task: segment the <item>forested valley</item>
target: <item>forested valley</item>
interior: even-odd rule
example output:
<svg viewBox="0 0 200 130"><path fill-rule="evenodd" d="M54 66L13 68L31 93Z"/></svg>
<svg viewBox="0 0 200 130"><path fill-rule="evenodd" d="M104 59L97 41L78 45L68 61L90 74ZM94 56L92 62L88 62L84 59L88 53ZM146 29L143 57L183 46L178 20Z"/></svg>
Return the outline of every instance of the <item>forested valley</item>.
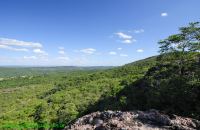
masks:
<svg viewBox="0 0 200 130"><path fill-rule="evenodd" d="M96 67L80 68L69 67L42 68L14 68L0 67L0 124L1 128L63 128L72 123L78 118L84 115L92 112L108 110L119 110L123 111L156 109L162 111L192 118L200 120L200 29L199 22L192 22L188 26L179 28L179 33L170 36L163 40L159 41L160 49L160 55L155 56L117 67Z"/></svg>

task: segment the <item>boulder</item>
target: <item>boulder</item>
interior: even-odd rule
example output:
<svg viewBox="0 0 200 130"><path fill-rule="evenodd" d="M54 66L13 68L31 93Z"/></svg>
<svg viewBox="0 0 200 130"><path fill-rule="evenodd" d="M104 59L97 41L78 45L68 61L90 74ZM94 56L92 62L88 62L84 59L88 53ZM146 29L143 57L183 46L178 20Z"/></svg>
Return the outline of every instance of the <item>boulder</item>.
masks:
<svg viewBox="0 0 200 130"><path fill-rule="evenodd" d="M197 120L189 118L185 118L180 116L174 115L169 115L171 116L162 113L156 110L142 111L120 112L122 111L112 111L108 110L110 111L96 112L92 113L82 117L78 119L77 120L74 124L65 127L65 130L136 130L134 129L141 130L200 130L200 122Z"/></svg>

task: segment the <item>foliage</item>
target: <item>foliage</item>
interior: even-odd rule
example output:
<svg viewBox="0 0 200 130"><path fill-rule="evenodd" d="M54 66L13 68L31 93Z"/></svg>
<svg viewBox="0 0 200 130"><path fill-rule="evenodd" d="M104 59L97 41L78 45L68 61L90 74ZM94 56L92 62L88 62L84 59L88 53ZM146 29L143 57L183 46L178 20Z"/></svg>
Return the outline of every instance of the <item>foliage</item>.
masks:
<svg viewBox="0 0 200 130"><path fill-rule="evenodd" d="M29 71L34 68L17 68L19 69L7 68L0 68L0 76L4 78L4 79L0 81L0 124L1 128L25 129L32 128L44 129L45 128L63 128L64 126L69 124L82 115L95 111L99 111L111 109L114 110L122 110L126 111L136 109L143 110L155 108L170 113L193 117L200 120L200 76L199 29L199 23L191 23L189 26L180 28L180 33L169 37L160 43L162 55L152 57L114 68L107 67L87 68L71 68L66 69L65 67L51 68L35 68L34 71Z"/></svg>
<svg viewBox="0 0 200 130"><path fill-rule="evenodd" d="M200 58L199 47L195 46L200 44L200 40L196 37L199 37L200 33L199 23L197 22L195 23L190 23L188 27L184 27L180 28L181 33L176 35L171 35L166 39L160 42L161 46L161 53L156 59L156 65L150 68L146 73L144 77L138 80L131 83L126 81L122 82L126 87L119 93L118 92L117 98L126 97L126 110L138 109L143 110L149 109L153 108L165 111L165 112L174 113L181 115L188 116L200 119L200 101L199 103L200 95Z"/></svg>
<svg viewBox="0 0 200 130"><path fill-rule="evenodd" d="M161 53L172 52L178 51L183 53L187 51L200 51L200 39L199 41L200 33L200 27L199 22L192 22L194 23L189 23L189 26L185 27L182 27L179 29L180 33L178 34L171 35L166 39L160 41L159 44L161 45L160 47L160 51Z"/></svg>
<svg viewBox="0 0 200 130"><path fill-rule="evenodd" d="M153 65L155 60L148 60L144 62L149 63L141 67L140 63L133 65L128 65L116 68L104 70L100 69L92 70L77 70L69 72L63 73L65 72L56 71L49 73L45 75L36 75L24 77L17 77L12 79L8 79L0 82L0 94L1 111L0 120L1 127L6 127L12 126L12 128L39 128L63 127L82 115L89 112L89 108L95 105L98 101L103 99L107 97L115 97L124 87L121 82L131 83L134 79L135 80L143 76L150 66L150 63ZM121 104L125 104L125 99L121 97Z"/></svg>

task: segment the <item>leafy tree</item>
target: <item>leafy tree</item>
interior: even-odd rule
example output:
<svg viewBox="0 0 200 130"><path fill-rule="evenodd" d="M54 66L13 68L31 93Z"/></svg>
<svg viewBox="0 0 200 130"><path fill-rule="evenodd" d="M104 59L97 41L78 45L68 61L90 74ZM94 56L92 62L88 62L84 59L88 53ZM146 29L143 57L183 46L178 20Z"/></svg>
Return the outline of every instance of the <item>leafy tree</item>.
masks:
<svg viewBox="0 0 200 130"><path fill-rule="evenodd" d="M191 51L200 51L200 23L198 22L193 22L188 24L190 25L188 26L179 28L180 33L172 35L165 39L160 41L159 43L160 45L160 51L161 53L174 52L176 51L184 53L184 52Z"/></svg>
<svg viewBox="0 0 200 130"><path fill-rule="evenodd" d="M167 57L171 57L168 59L172 59L173 63L174 61L174 57L179 60L178 61L174 63L178 63L179 67L179 74L183 75L182 74L184 70L184 66L185 60L186 60L190 57L185 57L187 52L199 52L200 50L200 23L198 22L193 22L188 25L189 26L179 28L180 33L172 35L171 35L167 38L163 40L159 41L160 47L160 52L161 54L171 53L174 55L170 55L168 54ZM199 57L199 63L200 61L200 55Z"/></svg>
<svg viewBox="0 0 200 130"><path fill-rule="evenodd" d="M35 111L33 117L34 115L34 122L36 122L38 126L38 129L43 130L44 128L45 121L44 123L43 119L44 117L43 116L44 110L45 112L45 107L41 104L37 106L36 105Z"/></svg>

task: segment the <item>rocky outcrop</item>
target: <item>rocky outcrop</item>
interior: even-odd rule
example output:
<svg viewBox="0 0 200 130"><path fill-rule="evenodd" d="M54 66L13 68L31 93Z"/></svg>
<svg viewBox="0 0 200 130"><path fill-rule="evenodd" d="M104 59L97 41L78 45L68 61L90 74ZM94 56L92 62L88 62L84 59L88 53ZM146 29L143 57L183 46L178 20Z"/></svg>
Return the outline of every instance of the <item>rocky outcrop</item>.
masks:
<svg viewBox="0 0 200 130"><path fill-rule="evenodd" d="M149 111L134 111L130 112L112 111L96 112L82 117L78 119L75 123L70 126L65 127L65 130L200 130L200 122L197 120L189 118L184 118L179 116L173 115L168 115L161 113L156 110L151 110Z"/></svg>

